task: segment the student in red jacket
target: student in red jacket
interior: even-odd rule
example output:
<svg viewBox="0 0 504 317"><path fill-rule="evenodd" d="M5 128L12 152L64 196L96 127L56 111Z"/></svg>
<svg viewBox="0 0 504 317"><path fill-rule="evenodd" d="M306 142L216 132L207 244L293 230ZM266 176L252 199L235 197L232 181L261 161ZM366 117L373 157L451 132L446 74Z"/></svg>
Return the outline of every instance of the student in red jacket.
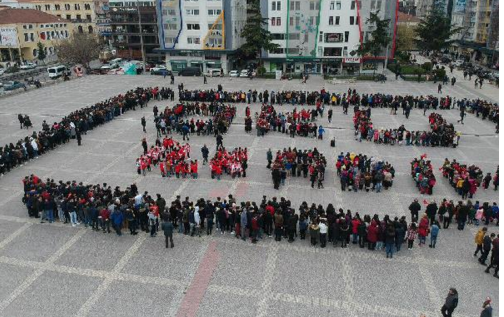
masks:
<svg viewBox="0 0 504 317"><path fill-rule="evenodd" d="M191 163L191 172L193 179L197 179L198 177L198 161L196 160L192 162Z"/></svg>
<svg viewBox="0 0 504 317"><path fill-rule="evenodd" d="M375 248L378 237L378 228L376 222L373 220L370 225L368 229L367 239L368 241L368 249L370 250L374 250Z"/></svg>

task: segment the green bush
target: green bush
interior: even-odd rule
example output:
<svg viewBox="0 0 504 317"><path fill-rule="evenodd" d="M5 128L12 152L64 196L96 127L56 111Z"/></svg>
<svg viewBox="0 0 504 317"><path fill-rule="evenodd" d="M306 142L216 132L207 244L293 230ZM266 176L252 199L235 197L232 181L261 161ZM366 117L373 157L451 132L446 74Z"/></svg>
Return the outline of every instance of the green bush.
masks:
<svg viewBox="0 0 504 317"><path fill-rule="evenodd" d="M265 74L266 72L266 70L264 66L262 66L258 68L258 75L261 76Z"/></svg>
<svg viewBox="0 0 504 317"><path fill-rule="evenodd" d="M424 70L428 72L432 71L433 65L432 63L428 62L425 63L421 65L423 66L421 66Z"/></svg>
<svg viewBox="0 0 504 317"><path fill-rule="evenodd" d="M439 69L434 70L434 74L439 80L443 79L446 75L446 70L441 68Z"/></svg>
<svg viewBox="0 0 504 317"><path fill-rule="evenodd" d="M259 78L270 79L274 79L276 78L276 74L274 73L269 72L267 73L263 73L262 75L258 75Z"/></svg>

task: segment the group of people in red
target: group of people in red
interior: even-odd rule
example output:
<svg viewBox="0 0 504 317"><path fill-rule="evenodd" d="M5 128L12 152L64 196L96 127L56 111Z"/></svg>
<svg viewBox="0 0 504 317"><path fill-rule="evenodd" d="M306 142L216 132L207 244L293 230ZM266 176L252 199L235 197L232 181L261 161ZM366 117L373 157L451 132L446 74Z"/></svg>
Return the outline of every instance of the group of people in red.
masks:
<svg viewBox="0 0 504 317"><path fill-rule="evenodd" d="M232 178L239 177L246 177L248 154L247 148L243 148L239 147L230 152L221 146L217 150L214 156L210 161L209 165L211 170L211 175L212 179L217 178L219 181L223 173L225 173L232 176Z"/></svg>
<svg viewBox="0 0 504 317"><path fill-rule="evenodd" d="M271 105L262 104L261 112L255 114L256 126L259 135L263 136L267 131L275 131L292 134L290 136L298 135L307 137L310 133L314 133L314 137L316 137L317 130L317 126L314 122L319 113L316 109L300 109L294 108L292 112L279 112ZM252 120L250 116L250 111L247 106L246 113L246 117L245 121L246 131L248 133L251 128Z"/></svg>
<svg viewBox="0 0 504 317"><path fill-rule="evenodd" d="M432 195L433 191L433 187L436 185L436 180L430 160L427 160L427 154L422 154L420 159L416 158L411 162L411 174L416 183L416 184L419 189L421 194L427 194Z"/></svg>
<svg viewBox="0 0 504 317"><path fill-rule="evenodd" d="M198 161L196 160L187 161L190 157L190 146L188 143L182 144L170 138L166 137L162 141L156 139L155 145L151 146L149 150L145 137L142 141L142 145L144 149L144 154L139 157L136 161L137 173L145 176L147 171L151 171L153 166L159 166L160 172L162 177L170 177L174 175L178 178L182 176L184 178L190 175L194 178L198 178Z"/></svg>
<svg viewBox="0 0 504 317"><path fill-rule="evenodd" d="M366 140L368 135L368 131L373 129L373 124L371 120L371 108L365 110L355 109L354 114L353 120L355 131L356 140L362 141L363 139Z"/></svg>

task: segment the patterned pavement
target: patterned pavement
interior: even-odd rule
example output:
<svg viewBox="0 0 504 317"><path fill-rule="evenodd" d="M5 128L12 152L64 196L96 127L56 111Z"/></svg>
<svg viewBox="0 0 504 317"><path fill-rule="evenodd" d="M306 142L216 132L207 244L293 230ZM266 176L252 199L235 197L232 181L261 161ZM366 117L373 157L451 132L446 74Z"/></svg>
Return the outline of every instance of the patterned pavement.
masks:
<svg viewBox="0 0 504 317"><path fill-rule="evenodd" d="M150 102L148 108L129 113L87 134L80 148L73 142L30 162L0 178L0 283L0 316L45 316L142 315L165 316L307 316L420 316L440 316L439 309L450 286L458 288L460 300L455 316L477 316L485 296L493 297L494 314L498 315L498 280L487 274L472 256L476 228L471 227L461 232L452 228L441 231L436 249L415 248L411 251L403 250L390 261L382 253L354 248L312 248L307 240L290 244L285 241L279 243L267 238L255 245L221 234L197 238L175 235L175 249L165 250L163 238L151 238L145 235L120 237L59 224L40 224L29 218L21 201L21 178L33 172L40 177L124 186L136 182L140 190L162 194L168 201L178 195L194 198L233 195L239 200L261 201L263 195L288 197L296 208L303 201L327 204L371 214L398 216L409 215L407 207L414 198L424 199L459 198L437 170L438 183L432 197L421 197L409 175L409 161L425 152L438 168L445 157L480 166L484 172L494 172L498 164L498 140L493 125L471 115L466 116L465 125L455 125L464 134L458 149L387 146L356 142L353 137L351 116L342 115L341 108L334 108L333 122L329 125L326 118L319 119L327 131L324 142L306 138L292 139L277 133L261 138L246 134L243 127L244 105L238 105L238 116L224 142L225 147L246 146L250 149L249 171L246 179L233 180L225 177L219 182L211 179L209 169L200 166L200 179L162 179L156 171L144 177L136 175L134 161L141 151L140 141L143 136L139 120L143 114L148 118L148 140L153 143L155 135L152 119L152 106L164 108L169 102ZM51 121L73 110L139 86L168 85L162 77L95 76L80 79L6 98L0 99L0 143L12 142L32 132L18 129L17 112L29 114L37 131L43 120ZM307 179L289 179L279 192L274 192L269 171L265 168L267 148L280 149L288 146L302 148L317 148L331 161L323 190L310 189ZM335 158L340 151L351 151L380 157L391 162L397 171L393 188L380 194L341 192L334 168ZM344 91L351 87L360 92L387 92L393 94L435 94L437 86L392 80L384 84L367 82L352 84L332 85L314 77L305 86L296 81L284 81L210 78L207 87L215 88L219 82L228 90L294 89ZM410 129L428 129L427 119L420 110L413 110L408 121L402 115L392 116L388 110L374 108L372 118L376 127L397 127L403 123ZM457 97L497 99L498 89L488 86L474 91L471 81L444 88L444 93ZM201 159L200 148L205 143L212 151L216 144L214 138L193 136L191 140L192 157ZM498 202L498 192L479 190L473 200ZM183 78L187 88L201 88L201 78ZM450 122L458 120L458 110L441 112ZM329 139L336 137L336 148L329 147ZM258 111L260 105L254 104L251 113ZM491 225L490 231L497 232L497 227Z"/></svg>

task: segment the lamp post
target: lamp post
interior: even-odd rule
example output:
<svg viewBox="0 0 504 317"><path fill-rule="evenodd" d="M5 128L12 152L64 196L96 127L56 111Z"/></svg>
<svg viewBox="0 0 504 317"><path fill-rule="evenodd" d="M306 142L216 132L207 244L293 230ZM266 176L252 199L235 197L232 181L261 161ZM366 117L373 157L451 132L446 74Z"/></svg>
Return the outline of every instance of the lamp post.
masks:
<svg viewBox="0 0 504 317"><path fill-rule="evenodd" d="M145 53L144 48L143 34L140 9L139 2L141 0L138 0L136 1L137 5L138 24L140 35L140 41L141 47L142 61L143 65L142 66L142 73L146 72L145 71L146 65Z"/></svg>

